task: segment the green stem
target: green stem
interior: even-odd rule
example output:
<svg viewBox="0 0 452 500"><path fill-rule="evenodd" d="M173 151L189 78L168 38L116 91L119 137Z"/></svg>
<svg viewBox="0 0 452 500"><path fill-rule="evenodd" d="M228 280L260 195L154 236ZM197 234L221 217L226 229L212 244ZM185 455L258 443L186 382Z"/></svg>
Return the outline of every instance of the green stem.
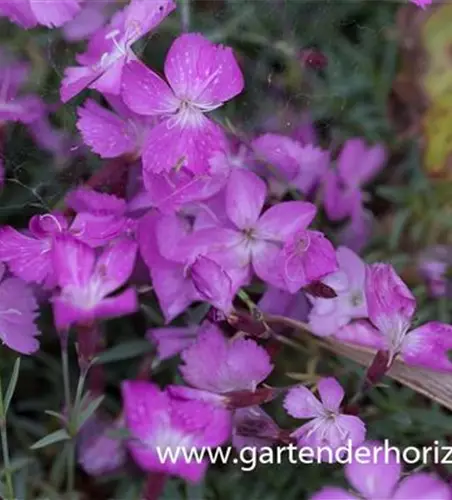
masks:
<svg viewBox="0 0 452 500"><path fill-rule="evenodd" d="M64 395L66 410L69 416L71 412L71 401L70 380L69 369L68 354L67 343L62 341L61 349L62 367L63 377Z"/></svg>
<svg viewBox="0 0 452 500"><path fill-rule="evenodd" d="M257 308L256 304L254 302L248 294L242 289L240 289L237 294L238 296L242 301L248 308L251 313L253 313Z"/></svg>
<svg viewBox="0 0 452 500"><path fill-rule="evenodd" d="M190 0L181 0L181 17L182 31L184 32L188 32L190 28L191 14L191 9Z"/></svg>
<svg viewBox="0 0 452 500"><path fill-rule="evenodd" d="M67 490L68 496L74 490L75 482L75 445L72 438L70 442L67 443L68 448L67 453Z"/></svg>
<svg viewBox="0 0 452 500"><path fill-rule="evenodd" d="M62 369L63 375L64 397L69 426L71 427L72 417L72 407L70 385L70 379L68 353L67 341L62 341L61 346ZM75 447L71 437L71 442L67 444L68 448L67 459L67 491L68 495L73 491L74 487L75 451Z"/></svg>
<svg viewBox="0 0 452 500"><path fill-rule="evenodd" d="M7 435L6 418L6 413L4 405L3 388L2 390L1 378L0 381L0 434L2 445L3 460L4 464L6 483L6 495L5 500L15 500L14 491L11 470L11 466L9 454L8 439Z"/></svg>

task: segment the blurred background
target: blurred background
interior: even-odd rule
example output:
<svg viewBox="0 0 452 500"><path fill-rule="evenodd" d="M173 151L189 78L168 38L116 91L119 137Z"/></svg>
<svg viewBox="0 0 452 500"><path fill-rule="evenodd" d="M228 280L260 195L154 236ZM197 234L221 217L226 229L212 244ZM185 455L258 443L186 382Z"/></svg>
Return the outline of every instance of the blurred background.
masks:
<svg viewBox="0 0 452 500"><path fill-rule="evenodd" d="M369 145L382 144L388 152L385 167L366 185L364 202L368 219L358 228L330 220L322 210L321 196L315 199L321 211L316 224L334 243L356 242L360 255L367 261L385 260L393 264L418 298L417 322L435 319L450 323L452 212L452 4L437 2L425 11L405 1L275 0L181 0L175 13L133 48L147 64L161 71L167 50L181 30L200 31L213 41L232 46L246 78L245 92L222 109L218 117L234 139L246 143L261 133L271 131L291 136L307 129L315 143L330 151L334 161L347 138L363 138ZM70 189L89 180L103 162L83 144L75 127L76 109L88 95L100 99L94 91L86 91L64 106L59 99L59 87L64 70L85 47L84 40L75 40L69 29L21 29L4 19L0 21L0 65L12 60L25 61L29 72L20 90L24 94L36 94L45 101L46 112L31 124L1 123L0 147L5 169L0 201L0 222L24 228L30 216L63 207L64 196ZM58 341L48 310L42 314L42 347L37 355L23 360L19 384L10 412L10 447L16 469L16 494L21 498L61 499L64 457L59 444L30 453L29 445L55 429L55 420L44 411L59 408L62 398ZM175 479L166 484L165 497L169 500L186 499L301 500L326 483L343 482L341 468L334 465L263 465L247 473L232 465L211 467L203 483L194 487ZM373 438L388 438L395 445L424 445L436 440L447 443L451 422L448 411L386 378L382 390L369 393L364 414ZM153 295L144 293L141 313L105 324L105 370L107 393L104 408L111 416L120 413L119 381L138 375L146 351L152 356L153 346L144 339L144 330L164 324ZM287 373L295 381L300 373L333 373L346 385L355 382L364 370L354 363L320 352L314 344L299 352L286 346L271 380L277 385L288 384ZM130 462L117 473L92 477L80 467L75 481L81 499L139 499L144 475ZM153 379L163 382L178 382L176 359L153 364ZM181 324L194 324L206 311L197 305L177 320ZM3 349L0 354L2 373L9 375L15 356ZM272 413L282 426L291 426L277 404ZM111 12L125 3L110 1L102 7ZM72 352L70 362L76 374L76 356ZM262 291L255 289L256 300Z"/></svg>

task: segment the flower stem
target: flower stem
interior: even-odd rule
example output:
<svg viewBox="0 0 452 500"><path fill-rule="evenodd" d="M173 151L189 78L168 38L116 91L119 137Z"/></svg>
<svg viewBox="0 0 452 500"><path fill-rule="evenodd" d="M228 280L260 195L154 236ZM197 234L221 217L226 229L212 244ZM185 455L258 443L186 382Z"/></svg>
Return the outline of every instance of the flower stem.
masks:
<svg viewBox="0 0 452 500"><path fill-rule="evenodd" d="M61 346L62 369L63 375L64 397L66 409L69 416L71 409L71 402L70 379L69 370L68 355L67 342L62 341Z"/></svg>
<svg viewBox="0 0 452 500"><path fill-rule="evenodd" d="M14 491L11 470L11 466L9 454L8 440L7 435L6 411L4 405L3 388L2 390L1 378L0 380L0 434L2 446L2 450L4 466L5 472L4 471L6 482L6 493L5 500L15 500Z"/></svg>
<svg viewBox="0 0 452 500"><path fill-rule="evenodd" d="M63 381L64 391L65 407L68 417L68 422L72 422L72 407L70 385L70 380L68 356L68 347L67 339L62 339L61 344L61 353L62 363ZM71 437L71 442L68 443L67 456L67 493L69 494L73 491L74 487L75 451L75 447Z"/></svg>
<svg viewBox="0 0 452 500"><path fill-rule="evenodd" d="M182 31L186 33L190 30L191 10L190 0L181 0L181 25Z"/></svg>

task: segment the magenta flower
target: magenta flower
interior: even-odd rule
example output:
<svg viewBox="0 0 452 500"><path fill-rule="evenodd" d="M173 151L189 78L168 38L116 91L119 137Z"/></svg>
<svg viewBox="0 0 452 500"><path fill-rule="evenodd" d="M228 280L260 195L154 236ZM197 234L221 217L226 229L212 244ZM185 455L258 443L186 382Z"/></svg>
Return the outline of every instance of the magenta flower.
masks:
<svg viewBox="0 0 452 500"><path fill-rule="evenodd" d="M215 447L224 443L230 435L231 425L230 413L223 409L200 401L182 401L171 397L167 392L163 392L156 386L147 382L131 381L125 381L122 385L122 391L126 424L132 436L128 443L129 450L137 464L144 470L161 472L178 476L189 481L196 482L202 478L208 465L206 461L199 463L193 460L188 463L181 454L174 462L168 459L164 462L159 455L168 450L175 453L178 448L183 447L189 452L190 448L199 448L205 446Z"/></svg>
<svg viewBox="0 0 452 500"><path fill-rule="evenodd" d="M66 102L79 93L86 87L93 88L99 91L116 95L120 93L120 87L124 65L129 61L137 58L130 48L135 42L156 26L175 9L175 3L171 0L132 0L128 6L114 15L110 23L94 34L89 42L87 52L77 55L77 62L81 65L66 68L60 91L62 101Z"/></svg>
<svg viewBox="0 0 452 500"><path fill-rule="evenodd" d="M50 28L62 26L65 23L73 18L80 10L80 0L3 0L0 4L0 16L8 17L11 21L21 26L26 29L32 28L40 24Z"/></svg>
<svg viewBox="0 0 452 500"><path fill-rule="evenodd" d="M293 294L275 287L269 286L257 304L260 310L271 315L281 315L302 321L306 321L310 307L310 305L306 296L303 292Z"/></svg>
<svg viewBox="0 0 452 500"><path fill-rule="evenodd" d="M178 171L174 170L157 174L152 172L147 172L145 177L147 180L146 189L136 195L131 201L129 205L130 210L135 210L153 207L164 213L172 213L183 208L188 204L209 199L219 192L225 185L228 179L230 172L230 165L222 161L216 161L222 152L216 152L209 161L210 169L209 173L200 175L196 174L182 166Z"/></svg>
<svg viewBox="0 0 452 500"><path fill-rule="evenodd" d="M73 209L77 213L70 226L69 231L73 236L94 248L104 245L119 238L131 236L134 232L136 223L126 217L127 206L126 201L122 199L110 194L98 192L86 187L80 187L69 193L66 197L65 201L67 206Z"/></svg>
<svg viewBox="0 0 452 500"><path fill-rule="evenodd" d="M366 198L362 188L384 167L387 154L383 146L379 145L368 147L362 139L356 138L346 141L337 160L337 169L327 172L324 179L324 207L329 220L338 221L348 217L352 219L345 235L349 244L358 251L367 240L368 233L365 227L369 225L369 215L364 209L363 204Z"/></svg>
<svg viewBox="0 0 452 500"><path fill-rule="evenodd" d="M344 397L344 390L334 378L322 378L317 385L320 397L320 402L305 386L300 386L290 389L284 400L284 408L293 418L312 419L290 434L296 438L300 447L307 446L314 448L325 446L331 447L332 452L349 441L354 445L358 445L364 441L366 430L365 426L361 419L355 416L342 414L340 410L340 405Z"/></svg>
<svg viewBox="0 0 452 500"><path fill-rule="evenodd" d="M313 307L309 315L309 324L315 334L322 336L326 336L334 334L338 329L346 325L354 318L367 318L367 308L365 292L365 277L366 267L364 262L353 252L345 247L339 247L336 254L339 266L339 270L323 279L322 282L332 288L338 296L334 298L319 298L308 295L312 303Z"/></svg>
<svg viewBox="0 0 452 500"><path fill-rule="evenodd" d="M357 202L362 203L362 194L361 189L384 167L387 155L385 149L380 145L368 147L362 139L358 138L347 140L341 151L337 160L337 170L329 172L325 179L325 198L324 200L326 213L331 220L339 220L351 214Z"/></svg>
<svg viewBox="0 0 452 500"><path fill-rule="evenodd" d="M422 253L419 259L418 268L419 272L426 282L430 295L437 298L450 295L450 280L448 279L447 272L450 267L451 262L450 257L450 247L443 245L437 245L427 249L426 251Z"/></svg>
<svg viewBox="0 0 452 500"><path fill-rule="evenodd" d="M227 315L233 308L232 303L235 293L232 280L228 273L215 261L200 254L188 268L186 272L189 273L195 287L201 298L215 307Z"/></svg>
<svg viewBox="0 0 452 500"><path fill-rule="evenodd" d="M241 269L246 275L251 264L256 274L265 281L276 286L285 288L278 266L280 252L285 243L295 232L306 229L314 217L317 209L310 203L293 201L276 204L261 215L267 192L265 183L256 174L242 169L232 171L225 192L226 208L226 227L207 227L191 234L184 245L179 250L180 254L185 257L202 253L219 263L228 271L232 268Z"/></svg>
<svg viewBox="0 0 452 500"><path fill-rule="evenodd" d="M369 318L380 336L383 337L384 347L389 353L389 364L398 354L406 363L428 368L439 371L452 371L452 364L448 357L448 352L452 347L452 325L432 321L410 331L416 306L416 300L405 284L396 273L393 267L387 264L373 264L367 268L366 283L366 294L368 306Z"/></svg>
<svg viewBox="0 0 452 500"><path fill-rule="evenodd" d="M195 343L182 352L181 357L184 363L179 367L184 380L197 390L180 386L170 386L171 393L177 397L210 401L220 405L228 405L228 393L243 391L253 393L261 382L266 379L273 369L269 356L266 351L251 339L238 338L227 340L218 329L210 329L200 333Z"/></svg>
<svg viewBox="0 0 452 500"><path fill-rule="evenodd" d="M140 156L143 139L151 125L150 121L130 111L117 96L106 96L113 110L113 112L101 106L91 99L85 101L84 106L78 108L78 120L76 125L82 136L84 143L103 158L113 158L128 154L131 158Z"/></svg>
<svg viewBox="0 0 452 500"><path fill-rule="evenodd" d="M24 354L31 354L39 349L39 343L36 338L40 333L35 323L38 314L38 305L31 289L25 282L17 278L9 277L5 277L5 266L0 263L0 338L5 345L18 352Z"/></svg>
<svg viewBox="0 0 452 500"><path fill-rule="evenodd" d="M402 468L394 451L379 453L383 447L382 443L374 442L367 442L360 447L363 452L366 447L370 453L366 456L362 451L360 458L353 456L352 461L345 465L345 476L356 494L338 487L325 487L314 495L310 500L373 500L377 499L382 500L451 500L451 487L435 476L424 472L414 473L402 479Z"/></svg>
<svg viewBox="0 0 452 500"><path fill-rule="evenodd" d="M124 442L108 435L124 426L123 419L119 419L113 422L97 415L93 415L82 427L77 437L77 450L78 462L86 473L92 476L100 476L117 471L126 463L127 457Z"/></svg>
<svg viewBox="0 0 452 500"><path fill-rule="evenodd" d="M55 284L52 262L50 253L55 235L68 230L68 224L66 218L59 214L34 215L29 222L28 232L19 232L9 226L0 227L0 261L6 262L12 273L27 282L35 282L51 289Z"/></svg>
<svg viewBox="0 0 452 500"><path fill-rule="evenodd" d="M316 146L309 144L304 145L297 141L289 137L284 136L277 134L269 133L261 136L252 141L252 146L256 156L267 164L267 172L273 174L277 182L284 184L279 191L282 196L290 186L297 188L304 194L308 194L323 177L329 165L330 158L329 153Z"/></svg>
<svg viewBox="0 0 452 500"><path fill-rule="evenodd" d="M432 0L410 0L411 2L412 3L423 9L424 9L432 3Z"/></svg>
<svg viewBox="0 0 452 500"><path fill-rule="evenodd" d="M127 206L124 201L114 196L96 192L86 188L79 188L69 194L67 198L68 206L79 212L70 225L66 217L58 213L52 213L33 216L29 222L28 231L18 231L9 226L0 227L0 261L6 262L12 273L25 281L41 284L48 288L55 286L55 282L51 251L55 237L60 234L68 233L94 248L129 234L133 230L132 223L123 216Z"/></svg>
<svg viewBox="0 0 452 500"><path fill-rule="evenodd" d="M140 220L138 228L138 239L141 256L149 269L153 287L167 324L195 301L202 300L190 277L185 271L185 264L171 260L163 254L170 255L170 253L162 252L157 237L157 229L160 224L167 230L171 230L170 247L176 249L182 239L187 232L187 228L183 223L182 219L176 217L170 220L173 224L162 223L165 219L156 212L151 211Z"/></svg>
<svg viewBox="0 0 452 500"><path fill-rule="evenodd" d="M294 293L298 291L313 281L317 281L336 271L338 267L335 250L333 246L325 236L319 231L301 230L292 235L286 242L282 250L281 261L283 279L288 291Z"/></svg>
<svg viewBox="0 0 452 500"><path fill-rule="evenodd" d="M189 233L190 229L188 222L181 217L174 214L164 216L151 212L140 220L138 235L141 254L150 271L153 286L166 319L167 323L180 313L193 301L205 300L224 311L229 312L231 305L232 299L239 287L243 285L248 276L240 270L231 269L209 256L205 256L201 251L190 255L185 251L182 243Z"/></svg>
<svg viewBox="0 0 452 500"><path fill-rule="evenodd" d="M185 327L169 327L155 328L151 329L146 332L146 338L152 342L156 342L158 355L161 360L175 356L194 343L199 334L211 330L217 330L216 326L208 321L206 321L200 325L193 325Z"/></svg>
<svg viewBox="0 0 452 500"><path fill-rule="evenodd" d="M112 9L110 7L111 5L114 9L113 0L98 0L95 2L89 3L85 3L73 19L66 23L62 29L62 33L65 39L70 42L75 42L84 40L92 35L104 25L108 17L108 11Z"/></svg>
<svg viewBox="0 0 452 500"><path fill-rule="evenodd" d="M67 329L73 324L88 324L97 319L111 318L135 312L138 308L136 292L130 288L115 295L110 295L121 288L126 282L133 270L137 248L137 244L130 240L123 239L107 248L96 258L95 250L68 234L62 234L56 236L52 251L52 258L57 282L61 291L52 299L55 322L58 329Z"/></svg>
<svg viewBox="0 0 452 500"><path fill-rule="evenodd" d="M27 124L31 123L39 118L44 114L45 108L44 104L40 98L33 94L20 94L20 89L29 77L29 68L26 64L12 60L7 54L1 54L0 60L2 67L2 71L0 77L0 122L17 121ZM0 3L0 10L3 4L4 3Z"/></svg>
<svg viewBox="0 0 452 500"><path fill-rule="evenodd" d="M125 103L136 113L148 116L160 116L162 120L148 135L143 155L144 181L146 188L151 185L148 173L159 173L177 170L183 167L194 173L203 174L210 172L209 160L215 152L226 148L226 138L221 128L215 123L205 117L205 113L218 108L242 91L244 84L242 74L230 48L215 45L200 34L185 34L178 37L169 50L165 63L165 74L168 84L155 73L139 62L131 62L125 67L122 88L122 93Z"/></svg>

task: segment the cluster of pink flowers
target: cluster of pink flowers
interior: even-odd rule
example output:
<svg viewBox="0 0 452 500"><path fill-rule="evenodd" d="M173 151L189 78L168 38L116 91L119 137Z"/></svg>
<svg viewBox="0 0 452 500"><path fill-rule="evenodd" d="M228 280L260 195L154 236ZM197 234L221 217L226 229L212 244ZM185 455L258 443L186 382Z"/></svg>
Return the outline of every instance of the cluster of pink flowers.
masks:
<svg viewBox="0 0 452 500"><path fill-rule="evenodd" d="M198 482L206 470L207 463L160 463L156 448L219 446L231 440L236 447L291 440L301 446L337 448L350 439L357 446L366 440L366 425L360 417L348 413L344 389L335 378L324 377L317 384L319 399L303 384L279 390L266 384L274 364L264 341L240 331L231 338L221 326L238 312L236 297L240 290L258 280L267 287L259 305L262 311L306 320L314 334L375 348L387 355L387 370L397 356L409 364L452 373L447 351L452 348L452 326L435 321L414 327L415 298L391 265L383 263L365 264L357 254L367 240L371 215L365 207L365 186L386 164L386 151L382 145L368 146L360 137L347 140L336 157L318 145L316 140L267 132L246 142L230 136L214 112L244 90L244 77L232 48L216 45L199 33L184 33L172 43L165 60L163 78L140 61L131 46L165 20L177 6L172 0L133 0L110 18L110 4L89 5L75 0L1 2L0 13L24 27L65 25L65 36L70 40L89 38L87 50L77 56L77 66L67 67L61 86L61 100L65 103L88 87L102 94L108 107L89 97L78 109L77 127L85 144L102 158L118 158L129 166L129 187L124 194L108 194L83 186L67 194L65 211L32 216L27 229L0 227L0 260L2 264L0 288L0 337L7 346L26 355L39 349L34 290L46 291L40 297L51 302L56 329L63 334L72 326L90 327L99 321L139 311L136 275L145 269L168 326L145 333L157 347L160 360L181 354L180 373L185 385L172 385L162 389L149 381L127 380L122 385L124 422L131 435L126 445L137 464L144 470L162 472ZM394 464L375 464L366 468L352 463L345 472L355 491L364 498L406 498L410 492L433 491L436 499L449 499L450 489L437 479L419 473L398 483L401 470ZM80 464L92 475L120 467L126 458L124 448L106 434L104 429L121 424L93 419L83 433L97 435L80 451ZM43 103L30 96L17 94L24 68L12 66L1 79L0 112L3 120L34 121L44 116ZM289 416L307 421L295 429L281 429L259 406L283 394L283 405ZM199 326L175 327L169 324L194 302L207 302L215 312ZM320 201L330 221L346 221L338 249L314 225ZM327 488L315 495L316 500L356 498L343 490ZM383 473L391 477L384 485L376 478ZM103 450L105 462L99 463L99 450Z"/></svg>

